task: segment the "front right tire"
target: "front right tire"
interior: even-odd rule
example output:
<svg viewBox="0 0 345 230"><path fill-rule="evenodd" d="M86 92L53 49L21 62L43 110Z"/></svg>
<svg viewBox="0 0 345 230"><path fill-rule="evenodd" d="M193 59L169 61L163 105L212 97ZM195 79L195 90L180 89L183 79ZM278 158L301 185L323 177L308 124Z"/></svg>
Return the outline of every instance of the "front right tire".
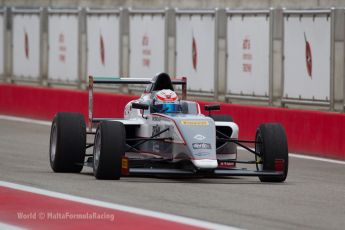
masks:
<svg viewBox="0 0 345 230"><path fill-rule="evenodd" d="M97 179L112 180L118 180L121 176L122 158L125 154L126 133L124 125L120 122L112 121L104 121L100 123L97 129L94 143L93 156L93 169L94 175Z"/></svg>

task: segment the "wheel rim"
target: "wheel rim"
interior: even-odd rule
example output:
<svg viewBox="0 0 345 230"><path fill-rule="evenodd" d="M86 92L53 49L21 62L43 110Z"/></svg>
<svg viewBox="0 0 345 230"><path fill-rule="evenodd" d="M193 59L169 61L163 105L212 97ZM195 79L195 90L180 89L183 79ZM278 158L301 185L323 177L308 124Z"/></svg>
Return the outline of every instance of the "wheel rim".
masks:
<svg viewBox="0 0 345 230"><path fill-rule="evenodd" d="M94 162L94 169L97 169L99 165L100 154L101 148L101 134L100 132L101 131L97 132L95 139L94 152L94 158L93 156Z"/></svg>
<svg viewBox="0 0 345 230"><path fill-rule="evenodd" d="M261 156L263 151L263 146L262 139L260 134L258 134L256 138L255 150L256 153L260 153ZM263 169L263 161L262 157L261 157L257 155L255 155L256 167L256 168L258 171L262 171Z"/></svg>
<svg viewBox="0 0 345 230"><path fill-rule="evenodd" d="M52 129L50 143L50 158L53 163L55 160L56 153L57 141L57 130L56 125L54 122Z"/></svg>

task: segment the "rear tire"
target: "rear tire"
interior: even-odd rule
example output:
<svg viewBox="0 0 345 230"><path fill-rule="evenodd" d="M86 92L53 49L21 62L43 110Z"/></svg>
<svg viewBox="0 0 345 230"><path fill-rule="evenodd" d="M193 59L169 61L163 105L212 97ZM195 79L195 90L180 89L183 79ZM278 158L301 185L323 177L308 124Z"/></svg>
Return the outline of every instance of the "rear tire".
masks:
<svg viewBox="0 0 345 230"><path fill-rule="evenodd" d="M51 128L50 141L50 165L54 172L72 172L76 173L81 171L83 167L85 155L86 145L86 127L83 115L79 113L71 113L61 112L56 114L53 120Z"/></svg>
<svg viewBox="0 0 345 230"><path fill-rule="evenodd" d="M93 156L94 161L93 164L93 168L94 176L98 179L116 180L120 179L121 175L122 158L125 154L125 148L126 134L124 125L120 122L110 121L105 121L100 123L96 133L94 145Z"/></svg>
<svg viewBox="0 0 345 230"><path fill-rule="evenodd" d="M269 123L267 124L261 124L258 128L256 134L256 142L262 142L260 143L256 143L255 147L255 151L261 154L261 157L256 156L256 161L262 163L257 163L257 170L261 170L276 171L275 164L276 160L283 160L283 170L284 174L281 176L259 176L260 181L265 182L281 182L285 181L288 173L288 149L287 140L284 128L279 124Z"/></svg>

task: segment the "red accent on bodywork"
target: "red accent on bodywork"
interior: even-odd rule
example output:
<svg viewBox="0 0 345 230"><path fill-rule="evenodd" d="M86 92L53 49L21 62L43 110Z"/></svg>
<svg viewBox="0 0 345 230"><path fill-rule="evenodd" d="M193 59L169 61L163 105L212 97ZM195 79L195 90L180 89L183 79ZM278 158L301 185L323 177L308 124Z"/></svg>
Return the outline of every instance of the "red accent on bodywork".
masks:
<svg viewBox="0 0 345 230"><path fill-rule="evenodd" d="M218 168L226 168L224 169L233 168L235 167L235 162L229 162L219 161L218 166Z"/></svg>
<svg viewBox="0 0 345 230"><path fill-rule="evenodd" d="M283 159L276 159L275 162L275 171L284 171L285 167L284 166L285 160Z"/></svg>
<svg viewBox="0 0 345 230"><path fill-rule="evenodd" d="M182 133L175 121L176 120L174 120L167 116L165 116L162 114L158 114L154 113L156 114L151 114L147 116L158 116L163 117L172 121L173 121L179 133L182 138L184 146L186 143L186 142L183 135L182 134ZM171 141L174 143L176 142ZM181 144L180 142L179 144Z"/></svg>
<svg viewBox="0 0 345 230"><path fill-rule="evenodd" d="M200 107L199 103L196 102L197 112L199 114L201 114Z"/></svg>
<svg viewBox="0 0 345 230"><path fill-rule="evenodd" d="M174 101L178 98L176 96L172 97L170 95L165 95L167 96L163 95L160 95L158 94L156 95L159 100L164 101ZM168 97L170 96L170 98Z"/></svg>

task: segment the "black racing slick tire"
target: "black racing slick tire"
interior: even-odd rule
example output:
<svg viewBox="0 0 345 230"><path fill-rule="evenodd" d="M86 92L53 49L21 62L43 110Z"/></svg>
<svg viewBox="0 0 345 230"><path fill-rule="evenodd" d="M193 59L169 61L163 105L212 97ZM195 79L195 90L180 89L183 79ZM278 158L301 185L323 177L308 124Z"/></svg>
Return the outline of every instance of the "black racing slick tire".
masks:
<svg viewBox="0 0 345 230"><path fill-rule="evenodd" d="M259 176L260 181L265 182L285 182L288 172L289 159L288 154L288 146L285 131L282 125L274 123L268 123L266 124L261 124L258 128L256 134L256 140L255 151L261 155L260 157L256 156L257 168L258 171L264 170L271 171L283 171L283 175L275 176Z"/></svg>
<svg viewBox="0 0 345 230"><path fill-rule="evenodd" d="M86 147L86 126L84 118L82 114L78 113L73 113L61 112L56 114L53 120L51 128L50 141L50 150L49 154L50 158L50 165L54 172L66 172L77 173L81 171L83 167L85 155Z"/></svg>
<svg viewBox="0 0 345 230"><path fill-rule="evenodd" d="M215 121L220 121L229 122L233 122L233 118L231 116L222 114L211 114L210 117Z"/></svg>
<svg viewBox="0 0 345 230"><path fill-rule="evenodd" d="M124 125L120 122L112 121L104 121L100 123L97 129L94 143L93 158L93 169L94 175L97 179L112 180L118 180L121 176L122 158L125 154L126 133Z"/></svg>

